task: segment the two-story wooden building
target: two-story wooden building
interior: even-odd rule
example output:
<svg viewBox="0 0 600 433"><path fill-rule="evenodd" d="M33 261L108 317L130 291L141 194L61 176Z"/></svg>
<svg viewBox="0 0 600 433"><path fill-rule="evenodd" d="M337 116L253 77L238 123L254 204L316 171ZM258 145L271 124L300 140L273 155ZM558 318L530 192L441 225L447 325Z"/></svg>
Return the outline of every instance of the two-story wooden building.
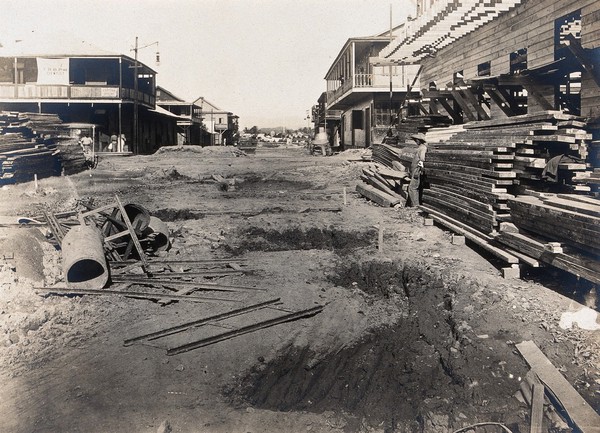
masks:
<svg viewBox="0 0 600 433"><path fill-rule="evenodd" d="M149 153L157 147L162 136L163 144L168 144L169 135L162 130L176 124L177 119L156 109L156 72L146 65L122 54L107 52L82 41L59 39L32 38L27 40L4 42L0 49L0 110L58 114L63 122L97 124L96 131L105 135L124 134L131 152L138 153ZM136 116L138 127L137 134L133 132Z"/></svg>
<svg viewBox="0 0 600 433"><path fill-rule="evenodd" d="M160 86L156 88L156 100L157 106L177 116L176 144L181 145L185 144L194 145L201 145L210 141L210 136L203 124L202 106L197 102L201 100L201 97L192 102L188 102Z"/></svg>
<svg viewBox="0 0 600 433"><path fill-rule="evenodd" d="M328 112L339 114L339 119L333 120L328 113L328 132L330 136L338 134L343 147L369 147L373 141L375 128L385 129L390 126L394 117L407 97L408 87L414 84L410 94L418 96L419 86L415 79L419 66L415 64L409 65L397 65L379 64L371 61L378 58L380 51L389 45L391 38L405 26L404 24L387 32L375 36L350 38L344 45L325 75L327 89L325 106Z"/></svg>

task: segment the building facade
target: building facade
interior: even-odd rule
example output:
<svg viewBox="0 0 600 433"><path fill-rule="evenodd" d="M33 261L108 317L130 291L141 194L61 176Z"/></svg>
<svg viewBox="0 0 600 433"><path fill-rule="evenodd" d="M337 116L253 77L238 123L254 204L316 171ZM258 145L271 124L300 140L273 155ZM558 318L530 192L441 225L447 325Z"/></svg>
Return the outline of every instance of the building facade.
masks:
<svg viewBox="0 0 600 433"><path fill-rule="evenodd" d="M65 123L84 123L96 125L97 136L124 135L130 150L135 153L151 153L157 146L159 137L167 135L163 129L175 124L176 120L156 110L156 72L148 66L125 55L107 52L83 42L63 41L54 41L54 47L48 45L48 41L20 41L0 47L0 110L57 114Z"/></svg>
<svg viewBox="0 0 600 433"><path fill-rule="evenodd" d="M420 67L416 64L406 65L394 65L388 62L381 62L379 52L389 45L391 38L403 25L389 32L375 36L359 38L349 38L325 75L327 89L325 101L326 112L321 114L328 117L328 133L331 138L338 134L342 148L369 147L376 139L377 131L384 131L389 128L401 106L406 102L408 96L418 95L419 89L418 80L414 80ZM332 118L327 113L336 113L336 118Z"/></svg>
<svg viewBox="0 0 600 433"><path fill-rule="evenodd" d="M577 0L566 2L551 0L501 0L492 5L476 0L459 2L437 1L427 4L423 15L409 25L410 31L397 37L379 56L389 61L401 63L420 62L423 66L421 82L426 84L423 95L432 112L448 114L458 123L553 110L558 110L587 118L590 126L597 125L600 114L600 8L595 0Z"/></svg>

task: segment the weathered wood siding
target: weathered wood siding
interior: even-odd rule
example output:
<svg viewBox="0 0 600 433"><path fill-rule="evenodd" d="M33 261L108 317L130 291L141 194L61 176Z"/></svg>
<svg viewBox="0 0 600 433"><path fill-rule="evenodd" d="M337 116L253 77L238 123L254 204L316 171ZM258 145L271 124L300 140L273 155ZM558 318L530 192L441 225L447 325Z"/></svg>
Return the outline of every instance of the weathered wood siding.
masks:
<svg viewBox="0 0 600 433"><path fill-rule="evenodd" d="M600 48L600 6L597 1L581 8L582 28L582 47L591 49ZM581 115L588 117L596 118L600 117L600 89L589 73L583 72L582 77L581 106Z"/></svg>
<svg viewBox="0 0 600 433"><path fill-rule="evenodd" d="M441 86L452 81L453 73L462 70L466 79L477 76L477 65L491 61L491 76L510 72L509 54L521 48L528 48L527 66L532 68L554 60L554 30L555 20L581 8L582 22L582 43L585 48L592 48L600 45L599 4L598 0L526 0L523 4L460 39L438 52L434 58L427 58L422 61L424 66L421 82L435 81ZM590 109L599 111L598 102L599 90L589 77L583 77L582 114L587 115ZM529 101L529 113L541 110L530 96ZM549 101L553 102L554 94L550 87L543 92ZM497 113L494 109L493 115Z"/></svg>

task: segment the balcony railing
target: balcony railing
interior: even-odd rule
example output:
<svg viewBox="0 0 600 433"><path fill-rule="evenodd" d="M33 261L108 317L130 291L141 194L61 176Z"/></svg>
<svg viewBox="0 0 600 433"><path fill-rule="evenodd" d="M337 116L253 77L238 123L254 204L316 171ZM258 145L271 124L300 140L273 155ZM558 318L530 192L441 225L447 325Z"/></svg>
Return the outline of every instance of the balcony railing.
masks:
<svg viewBox="0 0 600 433"><path fill-rule="evenodd" d="M134 100L136 90L127 88L119 88L119 86L106 86L72 85L68 86L56 85L14 84L0 84L0 99L7 99L23 100L32 99L63 99L68 100L93 99L97 100L108 99L113 99ZM152 106L155 104L155 96L139 91L138 90L137 97L139 102Z"/></svg>

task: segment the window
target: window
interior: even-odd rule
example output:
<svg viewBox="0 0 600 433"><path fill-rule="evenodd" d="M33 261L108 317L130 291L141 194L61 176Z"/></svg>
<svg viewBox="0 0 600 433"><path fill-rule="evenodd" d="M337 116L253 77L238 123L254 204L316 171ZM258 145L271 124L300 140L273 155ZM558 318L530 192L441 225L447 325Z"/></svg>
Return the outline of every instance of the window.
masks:
<svg viewBox="0 0 600 433"><path fill-rule="evenodd" d="M478 65L478 69L477 74L479 76L490 76L491 74L491 63L492 62L488 61Z"/></svg>
<svg viewBox="0 0 600 433"><path fill-rule="evenodd" d="M510 74L516 74L526 69L527 69L527 48L524 48L511 53L510 54Z"/></svg>

